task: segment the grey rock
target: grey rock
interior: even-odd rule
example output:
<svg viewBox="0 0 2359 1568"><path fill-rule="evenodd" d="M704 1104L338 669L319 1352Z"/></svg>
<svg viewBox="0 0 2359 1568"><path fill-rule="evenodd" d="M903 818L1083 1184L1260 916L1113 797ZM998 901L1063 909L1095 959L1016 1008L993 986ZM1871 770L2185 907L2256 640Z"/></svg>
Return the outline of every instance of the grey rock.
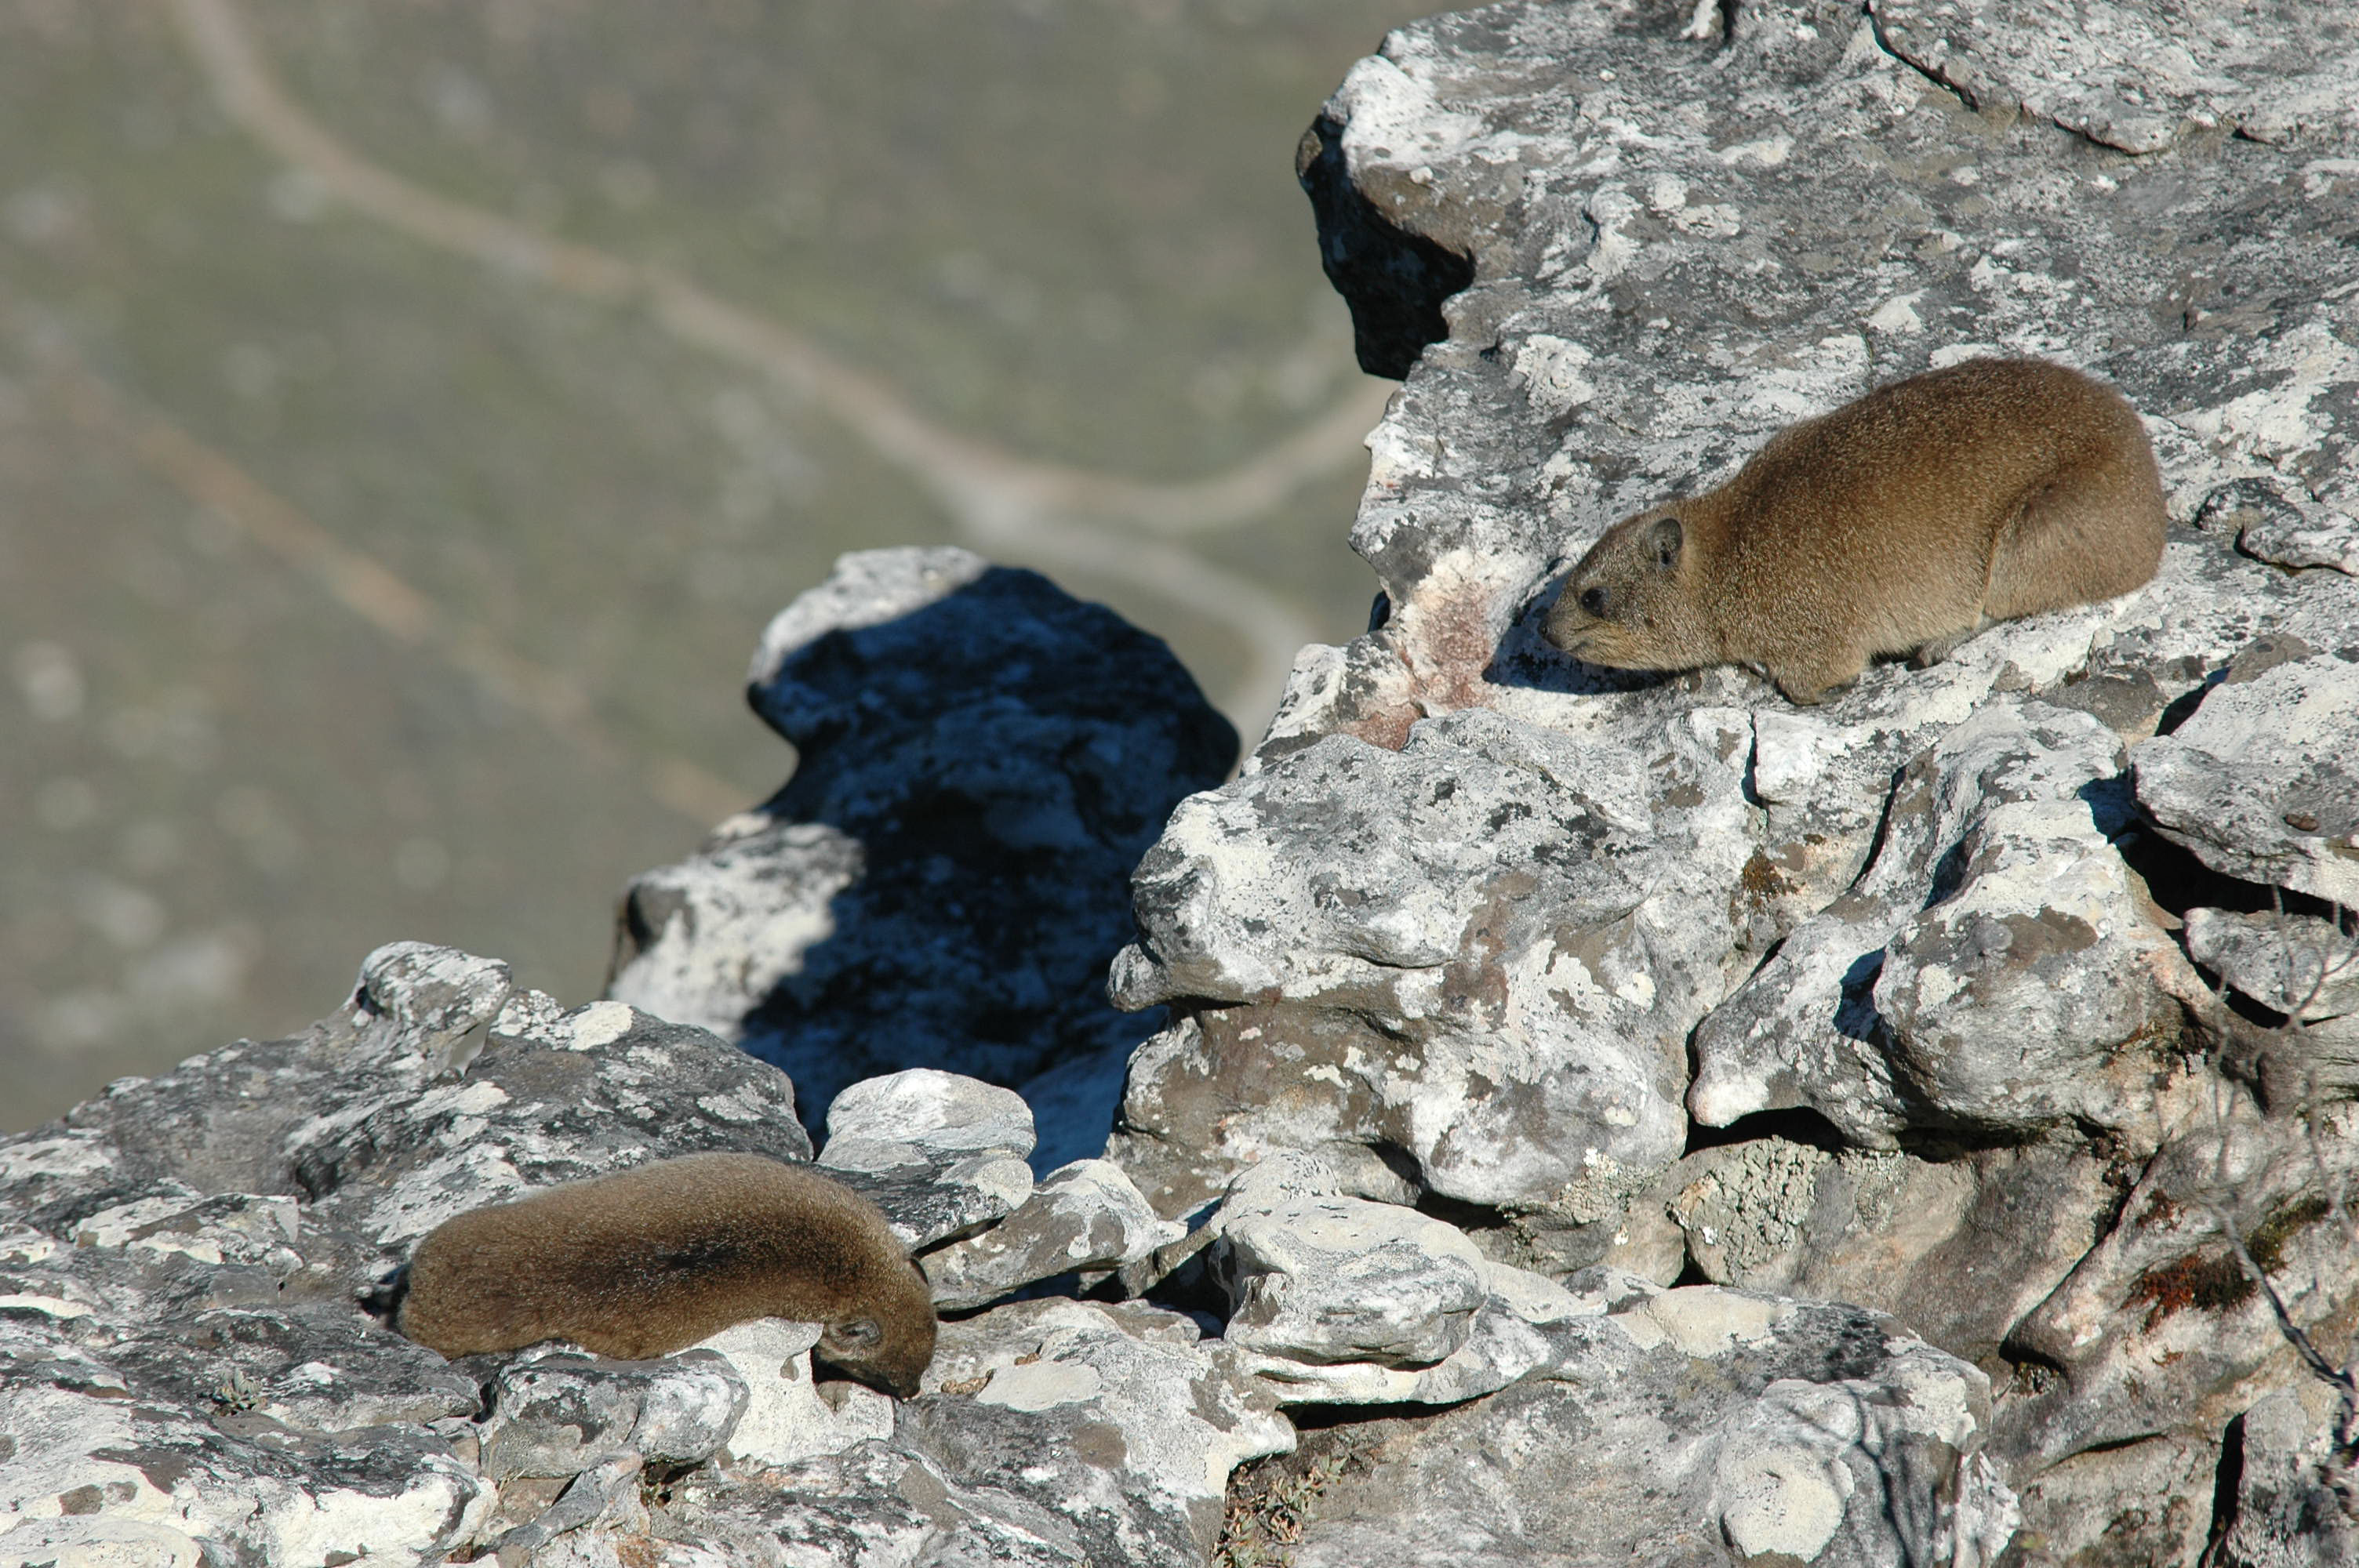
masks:
<svg viewBox="0 0 2359 1568"><path fill-rule="evenodd" d="M1785 1561L1868 1565L1897 1562L1990 1563L2013 1530L2014 1498L1979 1452L1989 1400L1983 1376L1861 1310L1697 1287L1623 1297L1615 1311L1580 1317L1559 1365L1488 1398L1424 1419L1386 1418L1343 1439L1352 1459L1317 1498L1293 1560L1306 1568L1358 1563L1596 1564Z"/></svg>
<svg viewBox="0 0 2359 1568"><path fill-rule="evenodd" d="M1290 1447L1293 1431L1225 1347L1203 1345L1188 1318L1147 1307L1042 1300L1006 1305L973 1319L946 1325L925 1394L902 1405L892 1435L788 1464L700 1471L679 1481L654 1532L747 1563L853 1561L876 1568L918 1564L1195 1565L1207 1560L1219 1530L1223 1481L1238 1462Z"/></svg>
<svg viewBox="0 0 2359 1568"><path fill-rule="evenodd" d="M1076 1271L1111 1271L1136 1262L1185 1235L1184 1225L1160 1219L1127 1176L1112 1162L1101 1159L1075 1162L1047 1175L1006 1219L976 1238L937 1249L923 1260L939 1308L970 1310L1037 1281Z"/></svg>
<svg viewBox="0 0 2359 1568"><path fill-rule="evenodd" d="M551 1506L526 1523L503 1531L490 1542L490 1552L505 1568L513 1563L548 1563L541 1550L566 1533L612 1518L627 1528L643 1523L646 1509L631 1506L646 1462L640 1454L626 1450L611 1454L571 1478Z"/></svg>
<svg viewBox="0 0 2359 1568"><path fill-rule="evenodd" d="M1910 1119L1998 1135L2025 1135L2064 1125L2119 1131L2130 1148L2149 1148L2164 1135L2142 1090L2170 1065L2184 1028L2182 1005L2198 989L2183 957L2149 916L2150 907L2118 854L2088 823L2085 806L2079 804L1998 812L1959 844L1965 860L1958 892L1909 922L1887 946L1874 1000L1889 1031L1887 1058L1906 1093L1927 1109Z"/></svg>
<svg viewBox="0 0 2359 1568"><path fill-rule="evenodd" d="M2290 568L2326 567L2347 573L2359 573L2359 519L2342 508L2326 505L2266 479L2250 479L2221 487L2207 497L2192 521L2207 532L2231 532L2238 547L2256 558Z"/></svg>
<svg viewBox="0 0 2359 1568"><path fill-rule="evenodd" d="M1300 1092L1267 1098L1241 1084L1207 1099L1186 1020L1134 1059L1121 1153L1167 1210L1201 1201L1259 1148L1353 1143L1401 1156L1424 1189L1465 1202L1520 1207L1565 1230L1596 1223L1677 1156L1682 1123L1676 1098L1686 1033L1720 989L1723 939L1698 905L1723 906L1744 855L1742 782L1701 716L1668 722L1636 754L1582 746L1478 709L1419 725L1397 752L1343 735L1272 760L1229 787L1185 802L1135 879L1141 941L1115 961L1113 990L1128 1006L1186 997L1268 1008L1286 1022L1277 1040L1256 1020L1240 1032L1259 1057L1281 1056ZM1155 1157L1161 1149L1189 1162L1176 1170Z"/></svg>
<svg viewBox="0 0 2359 1568"><path fill-rule="evenodd" d="M1367 1361L1387 1366L1429 1365L1442 1360L1466 1343L1476 1311L1487 1301L1484 1258L1463 1233L1443 1222L1399 1206L1340 1196L1306 1196L1287 1201L1266 1212L1224 1216L1212 1267L1232 1299L1225 1340L1248 1350L1305 1362Z"/></svg>
<svg viewBox="0 0 2359 1568"><path fill-rule="evenodd" d="M916 1250L972 1233L1014 1212L1033 1192L1032 1173L1024 1157L1035 1147L1031 1111L1019 1095L976 1079L930 1068L914 1068L853 1085L837 1097L828 1117L828 1139L819 1162L829 1173L877 1203L903 1240Z"/></svg>
<svg viewBox="0 0 2359 1568"><path fill-rule="evenodd" d="M1887 47L1980 108L2018 108L2105 146L2137 154L2159 152L2183 138L2229 130L2260 142L2282 142L2348 116L2336 60L2309 52L2279 27L2235 27L2201 12L2179 25L2143 6L2116 3L2071 7L2044 0L1988 11L1915 0L1878 6L1881 37Z"/></svg>
<svg viewBox="0 0 2359 1568"><path fill-rule="evenodd" d="M2236 1492L2214 1556L2223 1568L2326 1568L2359 1558L2359 1523L2348 1496L2348 1457L2333 1454L2333 1398L2322 1388L2312 1388L2308 1400L2287 1390L2262 1400L2240 1418L2232 1438L2237 1448Z"/></svg>
<svg viewBox="0 0 2359 1568"><path fill-rule="evenodd" d="M1076 1562L1194 1564L1207 1556L1218 1534L1223 1485L1229 1470L1245 1460L1291 1447L1293 1431L1225 1345L1203 1345L1190 1319L1148 1307L1047 1300L1014 1303L946 1328L928 1384L945 1392L905 1406L896 1442L928 1458L943 1479L960 1487L991 1488L1054 1519Z"/></svg>
<svg viewBox="0 0 2359 1568"><path fill-rule="evenodd" d="M1317 1159L1281 1153L1243 1173L1205 1225L1207 1273L1231 1303L1223 1336L1281 1404L1451 1403L1491 1393L1561 1359L1571 1320L1603 1312L1603 1296L1579 1298L1553 1280L1485 1258L1466 1235L1443 1221L1397 1206L1340 1195L1332 1172Z"/></svg>
<svg viewBox="0 0 2359 1568"><path fill-rule="evenodd" d="M2168 1435L2076 1454L2027 1480L2018 1498L2023 1520L2010 1561L2029 1568L2054 1568L2084 1563L2195 1564L2201 1560L2210 1536L2220 1460L2218 1444L2193 1437Z"/></svg>
<svg viewBox="0 0 2359 1568"><path fill-rule="evenodd" d="M1135 1056L1114 1157L1165 1216L1192 1215L1257 1162L1312 1156L1330 1184L1298 1194L1307 1210L1411 1203L1460 1218L1484 1261L1560 1274L1590 1260L1872 1303L2007 1379L1976 1475L2027 1488L2057 1475L2049 1541L2203 1543L2137 1489L2133 1448L2201 1476L2231 1419L2299 1372L2251 1298L2225 1301L2209 1204L2270 1238L2308 1323L2346 1313L2299 1108L2359 1088L2359 1046L2338 1014L2272 1033L2221 1005L2184 948L2224 964L2219 927L2187 912L2353 903L2336 871L2350 712L2342 654L2359 608L2343 543L2359 497L2359 336L2344 243L2359 169L2359 27L2317 8L2050 6L1766 0L1736 6L1502 5L1402 27L1345 77L1297 158L1366 365L1407 378L1378 430L1353 540L1381 590L1366 635L1300 655L1280 711L1238 778L1184 805L1136 880L1140 943L1115 964L1115 995L1173 1013ZM1616 517L1724 479L1775 430L1902 375L1982 353L2038 353L2104 374L2145 413L2176 520L2156 580L2121 600L1992 627L1929 669L1879 665L1821 707L1796 710L1745 669L1650 677L1581 667L1537 635L1561 571ZM1538 1369L1403 1442L1364 1534L1298 1561L1587 1562L1586 1522L1495 1503L1394 1497L1412 1470L1462 1476L1489 1411L1540 1397ZM1727 1130L1692 1149L1657 1135L1653 1096ZM1987 1561L2005 1537L1995 1525L1922 1547L1937 1560ZM1563 1366L1592 1313L1525 1325ZM1890 1560L1894 1544L1845 1537L1816 1560ZM1330 1362L1408 1382L1450 1364ZM2216 1178L2219 1116L2235 1124L2228 1186ZM2114 1465L2123 1491L2071 1490Z"/></svg>
<svg viewBox="0 0 2359 1568"><path fill-rule="evenodd" d="M26 1518L0 1534L0 1562L54 1564L56 1568L201 1568L205 1563L203 1544L184 1532L162 1523L95 1514Z"/></svg>
<svg viewBox="0 0 2359 1568"><path fill-rule="evenodd" d="M1698 1028L1690 1108L1705 1125L1724 1126L1758 1111L1808 1106L1856 1143L1889 1147L1910 1128L2023 1133L2070 1120L2158 1136L2136 1076L2177 1037L2181 1001L2201 996L2201 982L2151 916L2152 903L2111 841L2125 823L2119 740L2088 714L2003 697L1951 730L1900 772L1875 859L1850 892L1790 934L1781 950Z"/></svg>
<svg viewBox="0 0 2359 1568"><path fill-rule="evenodd" d="M1306 650L1283 709L1239 780L1186 806L1138 882L1143 944L1116 965L1116 994L1181 1013L1136 1055L1115 1152L1167 1215L1200 1205L1266 1149L1361 1150L1359 1195L1399 1200L1399 1184L1495 1209L1501 1256L1560 1268L1603 1254L1623 1206L1662 1166L1613 1147L1637 1136L1571 1103L1538 1110L1512 1063L1484 1121L1456 1121L1432 1069L1435 1021L1408 1018L1397 998L1467 926L1426 918L1522 871L1542 878L1517 910L1560 953L1614 948L1628 933L1550 884L1515 833L1468 836L1430 802L1437 773L1476 800L1514 788L1480 752L1417 766L1438 731L1479 709L1580 753L1588 776L1660 812L1677 792L1645 771L1680 725L1740 784L1739 808L1697 841L1675 830L1628 866L1676 913L1679 962L1631 966L1655 990L1647 1035L1709 1042L1698 1109L1715 1123L1780 1108L1819 1109L1852 1141L1891 1146L1907 1133L2011 1139L2090 1125L2149 1146L2161 1133L2136 1086L2172 1060L2201 988L2152 903L2120 756L2258 636L2302 635L2326 646L2359 610L2343 574L2273 572L2219 536L2176 533L2156 582L2120 600L1993 628L1931 669L1876 668L1827 706L1799 712L1733 668L1662 680L1575 667L1536 637L1558 570L1617 514L1726 473L1775 428L1891 377L1979 351L2036 351L2098 364L2147 410L2179 515L2257 482L2319 514L2344 504L2354 358L2332 256L2310 237L2312 206L2344 189L2322 166L2359 142L2339 108L2276 146L2175 140L2156 164L2083 169L2051 133L1969 136L1894 32L1836 6L1745 6L1731 38L1680 38L1662 15L1514 5L1406 28L1354 70L1306 140L1302 173L1365 342L1419 319L1435 327L1382 428L1354 540L1383 588L1379 623L1347 648ZM1894 777L1979 709L2015 695L2033 715L2027 750L2086 771L1925 849L1878 841L1903 806ZM2172 211L2237 212L2222 235L2235 306L2212 297L2201 362L2147 315L2169 288L2147 237L2163 191ZM1455 999L1547 994L1532 946L1452 955ZM1351 850L1343 822L1377 824L1398 871L1327 909L1304 892ZM2347 31L2304 12L2256 47L2299 58L2314 80L2359 79ZM2020 20L1963 6L1940 23L1949 38L2016 37ZM1466 261L1448 306L1390 292L1437 279L1430 246ZM1583 1183L1526 1155L1529 1144L1612 1156ZM1332 784L1343 737L1396 752ZM1399 1101L1439 1087L1427 1119L1451 1130L1446 1151ZM1493 1033L1495 1052L1561 1047L1514 1025ZM1873 900L1843 902L1873 859L1886 876Z"/></svg>
<svg viewBox="0 0 2359 1568"><path fill-rule="evenodd" d="M2120 1167L2103 1154L2058 1140L1956 1152L1944 1158L1809 1144L1772 1135L1701 1150L1682 1159L1632 1206L1624 1236L1607 1260L1667 1284L1689 1270L1712 1282L1788 1296L1843 1301L1891 1314L1944 1348L1988 1369L2003 1365L2002 1346L2014 1326L2044 1301L2103 1235L2115 1196Z"/></svg>
<svg viewBox="0 0 2359 1568"><path fill-rule="evenodd" d="M1067 1568L1086 1561L1069 1524L1054 1511L991 1488L953 1484L930 1461L900 1448L870 1442L847 1450L745 1476L727 1470L699 1470L673 1484L669 1504L646 1532L658 1541L737 1567L779 1563L860 1563L864 1568L907 1568L915 1564L1006 1564L1013 1568Z"/></svg>
<svg viewBox="0 0 2359 1568"><path fill-rule="evenodd" d="M2359 576L2359 517L2321 507L2312 507L2297 525L2287 526L2267 522L2245 527L2239 535L2239 546L2260 559L2288 568L2325 567Z"/></svg>
<svg viewBox="0 0 2359 1568"><path fill-rule="evenodd" d="M864 1441L890 1437L895 1426L894 1402L888 1395L850 1381L830 1384L830 1398L818 1392L810 1354L820 1336L820 1326L763 1318L732 1326L701 1343L700 1348L714 1352L733 1367L749 1395L742 1413L727 1434L729 1462L735 1465L777 1466L842 1451Z"/></svg>
<svg viewBox="0 0 2359 1568"><path fill-rule="evenodd" d="M2165 834L2226 875L2359 908L2359 649L2350 654L2322 654L2271 665L2245 679L2225 681L2204 695L2194 714L2174 731L2142 743L2132 754L2139 799Z"/></svg>
<svg viewBox="0 0 2359 1568"><path fill-rule="evenodd" d="M2200 1082L2183 1089L2169 1108L2185 1130L2143 1167L2120 1205L2117 1220L2007 1336L2006 1354L2027 1371L2024 1386L1996 1411L1995 1441L2004 1452L2023 1455L2025 1473L2078 1452L2172 1432L2218 1434L2265 1390L2294 1386L2308 1376L2226 1238L2232 1228L2304 1323L2320 1325L2349 1297L2352 1238L2334 1216L2329 1192L2351 1192L2359 1163L2359 1108L2345 1102L2313 1110L2310 1126L2263 1117L2248 1099Z"/></svg>
<svg viewBox="0 0 2359 1568"><path fill-rule="evenodd" d="M291 1310L257 1306L201 1312L184 1322L131 1330L100 1351L139 1395L199 1410L251 1411L291 1430L326 1433L391 1423L429 1424L446 1417L475 1415L481 1400L477 1385L429 1350L388 1336L347 1305L321 1303Z"/></svg>
<svg viewBox="0 0 2359 1568"><path fill-rule="evenodd" d="M712 1036L607 1000L572 1011L509 985L504 967L446 949L400 943L371 954L351 1002L299 1037L223 1047L152 1080L126 1080L49 1126L0 1142L0 1517L59 1507L171 1522L162 1534L44 1524L13 1533L10 1546L97 1563L121 1552L294 1566L352 1553L404 1563L491 1549L506 1562L613 1562L614 1543L654 1528L630 1476L638 1469L808 1461L889 1438L893 1402L865 1390L821 1395L810 1381L810 1327L756 1321L659 1363L624 1364L546 1349L451 1365L382 1325L386 1281L418 1237L450 1215L545 1184L702 1149L747 1149L790 1160L810 1154L785 1075ZM840 1097L837 1152L908 1213L986 1225L1029 1194L1030 1116L1011 1092L940 1073L914 1073Z"/></svg>
<svg viewBox="0 0 2359 1568"><path fill-rule="evenodd" d="M2275 1011L2310 1021L2331 1019L2359 1011L2359 939L2318 916L2276 911L2247 914L2199 907L2187 913L2185 938L2188 953L2198 963L2219 975L2227 987Z"/></svg>
<svg viewBox="0 0 2359 1568"><path fill-rule="evenodd" d="M2290 1118L2305 1115L2321 1100L2352 1098L2359 1088L2359 1015L2347 1015L2322 1022L2267 1029L2249 1026L2232 1017L2223 1022L2228 1044L2219 1058L2220 1071L2252 1087L2261 1103L2274 1113Z"/></svg>
<svg viewBox="0 0 2359 1568"><path fill-rule="evenodd" d="M328 1434L294 1431L264 1418L218 1417L101 1390L67 1387L12 1366L0 1368L0 1426L12 1444L7 1465L0 1465L0 1518L56 1510L164 1522L202 1545L210 1556L286 1565L321 1562L338 1553L403 1564L435 1563L468 1540L491 1502L489 1487L439 1436L412 1424L366 1425ZM176 1541L134 1535L129 1542L169 1562Z"/></svg>
<svg viewBox="0 0 2359 1568"><path fill-rule="evenodd" d="M592 1468L621 1449L659 1465L682 1465L701 1462L728 1441L748 1406L748 1383L727 1359L708 1352L691 1352L650 1362L621 1362L561 1351L519 1359L502 1368L488 1387L490 1413L478 1433L483 1471L496 1483L521 1477L568 1478Z"/></svg>
<svg viewBox="0 0 2359 1568"><path fill-rule="evenodd" d="M0 1175L23 1222L59 1234L123 1205L190 1193L299 1200L305 1254L348 1263L354 1249L379 1249L387 1260L451 1215L538 1186L595 1174L651 1157L725 1148L808 1159L789 1080L701 1031L678 1027L608 1001L566 1012L535 993L504 993L494 981L505 969L455 951L398 943L369 955L351 1004L291 1040L225 1045L152 1079L125 1080L49 1126L11 1141ZM463 1067L443 1066L449 1043L480 1030L486 1042Z"/></svg>
<svg viewBox="0 0 2359 1568"><path fill-rule="evenodd" d="M827 1162L843 1169L862 1168L885 1155L871 1152L892 1151L887 1163L902 1162L902 1150L935 1162L987 1155L1023 1157L1034 1147L1036 1135L1030 1108L1019 1094L973 1078L934 1069L911 1069L864 1081L837 1098L828 1116Z"/></svg>
<svg viewBox="0 0 2359 1568"><path fill-rule="evenodd" d="M748 694L756 713L797 749L795 774L769 802L723 825L697 857L635 881L619 921L611 995L718 1033L792 1071L816 1116L852 1081L913 1066L944 1067L1016 1087L1055 1070L1067 1119L1052 1128L1043 1168L1101 1152L1121 1059L1147 1030L1108 1008L1101 986L1106 960L1129 935L1124 879L1175 803L1223 778L1235 754L1236 736L1161 643L1039 578L949 547L856 552L772 620L752 661Z"/></svg>

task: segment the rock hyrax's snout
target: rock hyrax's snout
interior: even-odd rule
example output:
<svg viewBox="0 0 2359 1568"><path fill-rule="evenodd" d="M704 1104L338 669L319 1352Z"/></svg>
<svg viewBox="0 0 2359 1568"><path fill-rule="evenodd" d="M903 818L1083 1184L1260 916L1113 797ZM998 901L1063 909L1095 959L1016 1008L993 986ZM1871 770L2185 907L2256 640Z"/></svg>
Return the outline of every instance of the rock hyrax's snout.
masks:
<svg viewBox="0 0 2359 1568"><path fill-rule="evenodd" d="M405 1335L449 1357L523 1347L548 1339L569 1339L600 1354L637 1360L679 1350L741 1320L774 1315L823 1325L816 1354L844 1371L905 1397L915 1393L933 1354L937 1327L927 1280L873 1203L809 1166L746 1153L707 1153L663 1161L459 1215L429 1234L416 1250L397 1325Z"/></svg>
<svg viewBox="0 0 2359 1568"><path fill-rule="evenodd" d="M1547 639L1584 662L1611 668L1670 671L1734 661L1759 665L1794 702L1808 703L1856 676L1875 654L1915 653L1930 661L1991 622L2111 598L2147 582L2159 563L2167 518L2158 467L2137 416L2117 392L2070 368L2037 360L1977 359L1894 383L1830 414L1781 430L1721 489L1640 513L1608 528L1573 568L1543 625Z"/></svg>

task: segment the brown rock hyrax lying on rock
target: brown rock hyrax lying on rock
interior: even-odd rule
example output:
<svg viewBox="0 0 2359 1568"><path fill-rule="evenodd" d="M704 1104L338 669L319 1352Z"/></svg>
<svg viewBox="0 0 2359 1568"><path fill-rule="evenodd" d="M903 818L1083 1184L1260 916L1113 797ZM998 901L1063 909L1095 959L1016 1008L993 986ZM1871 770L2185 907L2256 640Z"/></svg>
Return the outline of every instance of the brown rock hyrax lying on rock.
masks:
<svg viewBox="0 0 2359 1568"><path fill-rule="evenodd" d="M873 1203L810 1168L750 1153L705 1153L662 1161L469 1212L437 1227L417 1248L397 1322L402 1334L449 1357L516 1348L549 1339L568 1339L601 1355L639 1360L682 1348L740 1321L770 1315L823 1325L819 1357L905 1398L915 1392L935 1348L936 1320L927 1280Z"/></svg>
<svg viewBox="0 0 2359 1568"><path fill-rule="evenodd" d="M1759 665L1793 702L1808 704L1858 676L1874 654L1912 653L1930 664L1991 622L2114 597L2147 582L2160 561L2167 516L2156 461L2136 413L2117 392L2070 368L2037 360L1976 359L1907 379L1778 433L1723 488L1652 508L1614 524L1575 566L1543 626L1548 641L1590 664L1622 669L1676 670L1735 661Z"/></svg>

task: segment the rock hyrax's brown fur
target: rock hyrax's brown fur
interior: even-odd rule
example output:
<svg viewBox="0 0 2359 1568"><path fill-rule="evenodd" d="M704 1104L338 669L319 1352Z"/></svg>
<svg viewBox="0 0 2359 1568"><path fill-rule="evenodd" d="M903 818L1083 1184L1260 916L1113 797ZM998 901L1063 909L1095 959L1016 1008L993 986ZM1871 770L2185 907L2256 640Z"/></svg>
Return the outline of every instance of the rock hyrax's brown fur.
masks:
<svg viewBox="0 0 2359 1568"><path fill-rule="evenodd" d="M928 1281L873 1203L811 1168L750 1153L704 1153L654 1162L614 1174L570 1184L452 1217L422 1240L412 1260L397 1325L406 1336L449 1357L516 1348L549 1339L568 1339L600 1354L636 1360L669 1353L744 1320L771 1315L823 1325L819 1356L905 1397L914 1392L933 1354L937 1326Z"/></svg>
<svg viewBox="0 0 2359 1568"><path fill-rule="evenodd" d="M1759 665L1792 701L1808 704L1859 675L1872 655L1915 652L1929 664L1990 622L2114 597L2147 582L2160 560L2167 516L2157 464L2136 414L2118 393L2078 372L2039 360L1977 359L1888 384L1834 412L1781 430L1722 489L1641 512L1607 530L1571 572L1543 628L1549 642L1593 665L1668 671L1734 661Z"/></svg>

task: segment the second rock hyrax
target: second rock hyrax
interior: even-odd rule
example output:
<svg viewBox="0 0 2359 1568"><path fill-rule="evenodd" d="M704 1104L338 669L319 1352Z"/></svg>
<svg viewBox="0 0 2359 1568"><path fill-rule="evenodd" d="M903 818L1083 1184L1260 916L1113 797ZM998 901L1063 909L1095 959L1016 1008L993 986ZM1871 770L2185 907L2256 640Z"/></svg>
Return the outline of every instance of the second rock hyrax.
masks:
<svg viewBox="0 0 2359 1568"><path fill-rule="evenodd" d="M1733 662L1759 665L1790 700L1807 705L1858 676L1873 655L1912 653L1930 664L1991 622L2111 598L2144 585L2157 571L2167 514L2157 463L2137 416L2117 391L2065 366L2030 359L1974 359L1886 385L1839 409L1781 430L1723 487L1640 512L1608 529L1573 569L1543 626L1547 640L1587 663L1614 668L1670 671Z"/></svg>
<svg viewBox="0 0 2359 1568"><path fill-rule="evenodd" d="M403 1335L448 1357L512 1349L550 1339L568 1339L601 1355L640 1360L680 1349L740 1321L770 1315L822 1325L817 1357L905 1398L914 1393L934 1351L937 1325L929 1282L874 1203L810 1167L747 1152L694 1154L552 1188L456 1217L433 1230L417 1248L397 1325Z"/></svg>

